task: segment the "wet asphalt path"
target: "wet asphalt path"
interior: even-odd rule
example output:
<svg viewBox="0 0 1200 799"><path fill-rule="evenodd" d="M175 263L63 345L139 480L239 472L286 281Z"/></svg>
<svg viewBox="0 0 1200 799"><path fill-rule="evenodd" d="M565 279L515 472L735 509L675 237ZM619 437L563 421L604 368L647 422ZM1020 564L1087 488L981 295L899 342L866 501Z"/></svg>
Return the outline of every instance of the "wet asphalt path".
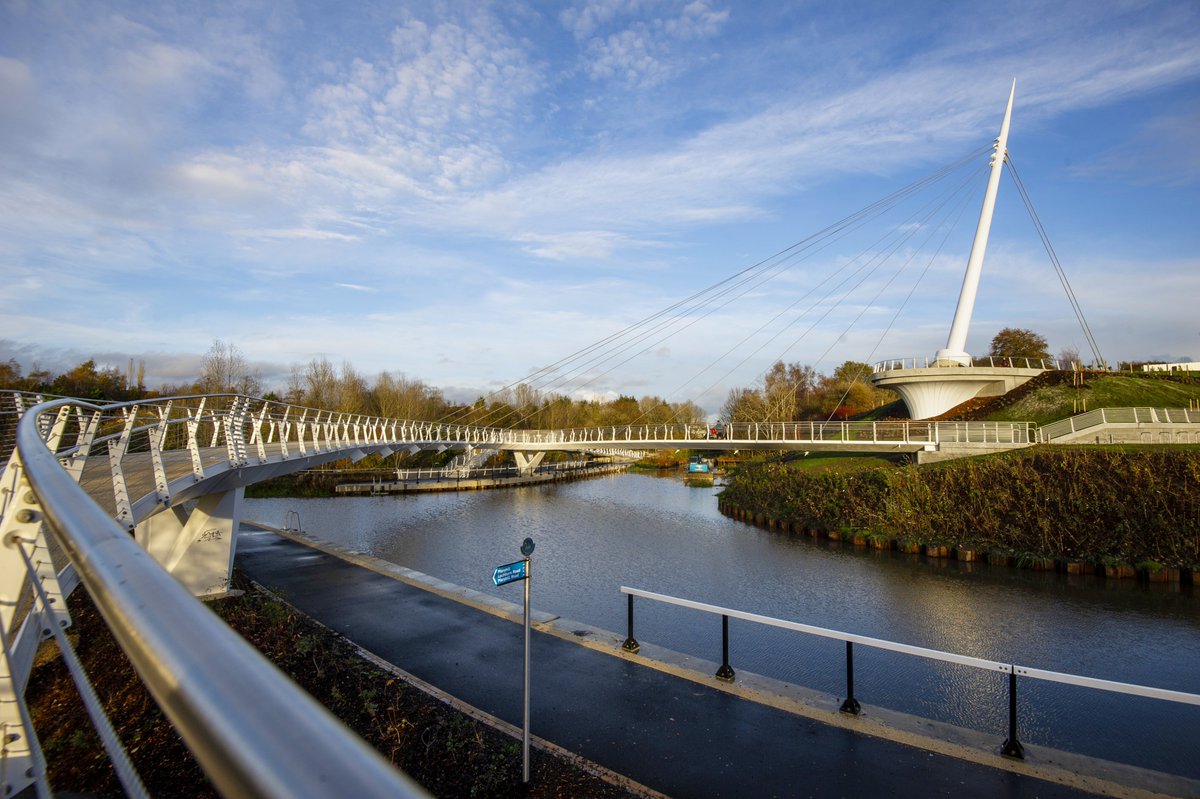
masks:
<svg viewBox="0 0 1200 799"><path fill-rule="evenodd" d="M532 638L531 725L534 734L660 792L676 797L1003 797L1009 799L1094 796L1079 790L867 736L791 714L535 631ZM519 727L522 723L522 626L266 532L246 528L238 539L237 561L252 579L275 590L306 613L384 659L476 707Z"/></svg>

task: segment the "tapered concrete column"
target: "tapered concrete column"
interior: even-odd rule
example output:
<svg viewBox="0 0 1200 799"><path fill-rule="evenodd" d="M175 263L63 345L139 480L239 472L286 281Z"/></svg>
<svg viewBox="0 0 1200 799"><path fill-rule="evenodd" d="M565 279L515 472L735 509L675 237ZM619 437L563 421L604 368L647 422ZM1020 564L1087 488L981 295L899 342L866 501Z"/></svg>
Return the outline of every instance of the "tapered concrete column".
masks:
<svg viewBox="0 0 1200 799"><path fill-rule="evenodd" d="M530 455L520 451L514 451L514 457L518 467L518 473L522 476L527 476L532 475L545 456L545 452L537 452Z"/></svg>
<svg viewBox="0 0 1200 799"><path fill-rule="evenodd" d="M240 507L245 489L240 487L223 493L206 495L200 498L190 513L181 505L149 517L136 527L135 538L152 557L196 596L202 597L222 594L228 590L236 544L236 535L240 520Z"/></svg>

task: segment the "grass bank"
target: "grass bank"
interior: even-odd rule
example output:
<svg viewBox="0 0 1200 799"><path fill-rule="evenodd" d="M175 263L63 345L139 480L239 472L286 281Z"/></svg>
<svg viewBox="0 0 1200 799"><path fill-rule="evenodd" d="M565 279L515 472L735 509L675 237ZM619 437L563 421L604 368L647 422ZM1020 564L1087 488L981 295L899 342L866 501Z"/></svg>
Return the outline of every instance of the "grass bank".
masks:
<svg viewBox="0 0 1200 799"><path fill-rule="evenodd" d="M861 538L866 544L885 541L906 551L959 550L1027 563L1050 560L1080 563L1099 568L1129 567L1151 575L1168 569L1186 575L1200 570L1200 447L1132 448L1039 447L924 466L882 466L878 463L824 462L793 458L747 464L732 478L720 498L723 509L771 519L795 529Z"/></svg>

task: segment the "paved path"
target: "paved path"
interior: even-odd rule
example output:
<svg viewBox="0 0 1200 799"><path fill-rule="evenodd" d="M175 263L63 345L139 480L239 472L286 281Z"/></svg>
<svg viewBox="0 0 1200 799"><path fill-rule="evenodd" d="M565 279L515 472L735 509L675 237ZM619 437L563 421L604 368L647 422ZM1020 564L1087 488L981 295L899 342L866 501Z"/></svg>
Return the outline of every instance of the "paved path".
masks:
<svg viewBox="0 0 1200 799"><path fill-rule="evenodd" d="M760 704L538 631L532 638L532 727L534 734L672 797L1001 797L1005 799L1094 796L1080 790L857 733ZM266 532L246 528L238 541L238 562L253 579L273 588L300 609L379 656L473 706L518 726L522 723L521 684L523 641L519 624Z"/></svg>

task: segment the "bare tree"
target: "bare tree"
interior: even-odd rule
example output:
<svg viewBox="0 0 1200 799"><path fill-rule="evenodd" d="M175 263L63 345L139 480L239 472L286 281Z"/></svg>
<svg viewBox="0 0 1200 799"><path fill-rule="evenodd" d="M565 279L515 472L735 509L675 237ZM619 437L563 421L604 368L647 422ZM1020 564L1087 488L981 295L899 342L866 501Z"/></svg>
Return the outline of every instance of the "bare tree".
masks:
<svg viewBox="0 0 1200 799"><path fill-rule="evenodd" d="M334 368L326 357L312 359L305 368L303 374L304 403L313 407L330 410L334 410L337 398L338 384L338 377Z"/></svg>
<svg viewBox="0 0 1200 799"><path fill-rule="evenodd" d="M796 363L786 364L778 360L763 377L762 397L765 404L766 417L758 421L791 421L800 418L804 409L810 402L816 383L816 374L811 366Z"/></svg>
<svg viewBox="0 0 1200 799"><path fill-rule="evenodd" d="M337 383L337 410L347 413L370 414L373 410L370 394L365 380L348 361L343 361Z"/></svg>
<svg viewBox="0 0 1200 799"><path fill-rule="evenodd" d="M721 417L726 423L737 423L762 421L766 409L761 393L755 389L745 388L730 389L727 399L722 408Z"/></svg>
<svg viewBox="0 0 1200 799"><path fill-rule="evenodd" d="M226 343L219 339L215 339L209 351L203 356L198 387L203 393L234 393L257 395L262 392L261 376L257 371L251 372L248 362L238 347L232 343Z"/></svg>
<svg viewBox="0 0 1200 799"><path fill-rule="evenodd" d="M1073 369L1081 364L1080 354L1077 348L1073 347L1065 347L1058 353L1057 358L1060 369Z"/></svg>

